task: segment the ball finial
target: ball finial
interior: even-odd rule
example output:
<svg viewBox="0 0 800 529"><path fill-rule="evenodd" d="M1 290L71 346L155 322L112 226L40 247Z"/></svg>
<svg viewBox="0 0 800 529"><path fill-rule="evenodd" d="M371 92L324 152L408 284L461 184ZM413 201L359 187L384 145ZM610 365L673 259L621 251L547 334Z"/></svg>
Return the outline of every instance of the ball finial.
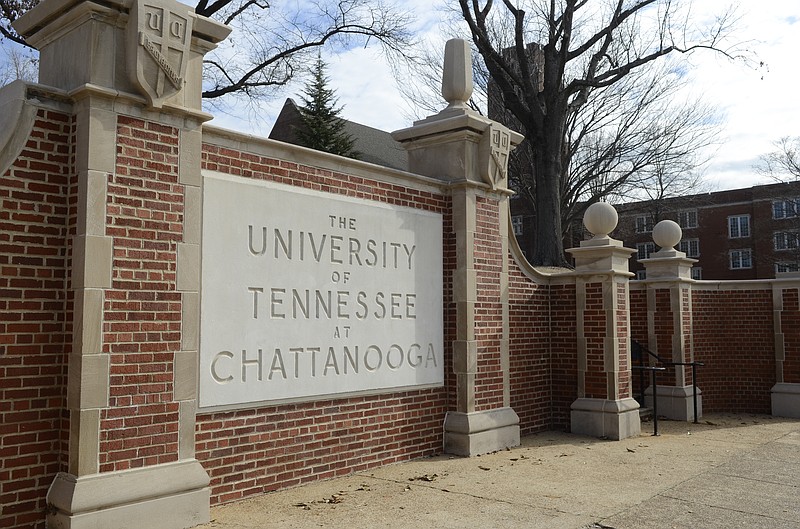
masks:
<svg viewBox="0 0 800 529"><path fill-rule="evenodd" d="M588 207L583 218L584 225L589 232L593 234L595 238L605 237L616 228L618 221L618 214L612 205L604 202L598 202Z"/></svg>
<svg viewBox="0 0 800 529"><path fill-rule="evenodd" d="M673 249L680 241L682 237L682 231L680 227L675 221L669 220L662 220L655 225L653 229L652 235L654 243L663 249Z"/></svg>

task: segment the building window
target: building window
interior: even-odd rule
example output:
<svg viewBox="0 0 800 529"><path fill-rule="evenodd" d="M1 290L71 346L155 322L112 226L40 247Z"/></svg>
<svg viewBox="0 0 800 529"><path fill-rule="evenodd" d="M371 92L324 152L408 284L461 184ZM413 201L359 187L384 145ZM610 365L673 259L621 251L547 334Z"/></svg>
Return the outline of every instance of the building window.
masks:
<svg viewBox="0 0 800 529"><path fill-rule="evenodd" d="M800 272L800 263L776 263L775 268L776 273Z"/></svg>
<svg viewBox="0 0 800 529"><path fill-rule="evenodd" d="M645 280L646 278L646 270L639 270L637 271L636 272L636 279L639 280Z"/></svg>
<svg viewBox="0 0 800 529"><path fill-rule="evenodd" d="M701 280L702 278L702 268L698 267L693 267L691 270L691 278L694 280Z"/></svg>
<svg viewBox="0 0 800 529"><path fill-rule="evenodd" d="M512 216L512 222L513 232L515 236L523 236L523 218L520 214L516 216Z"/></svg>
<svg viewBox="0 0 800 529"><path fill-rule="evenodd" d="M678 246L678 250L685 253L689 257L699 257L700 253L699 246L699 239L693 238L695 239L687 239L680 241Z"/></svg>
<svg viewBox="0 0 800 529"><path fill-rule="evenodd" d="M655 244L652 242L648 242L646 243L637 243L637 259L641 260L644 259L648 259L650 256L650 254L655 252Z"/></svg>
<svg viewBox="0 0 800 529"><path fill-rule="evenodd" d="M800 233L796 232L774 232L774 250L793 250L797 249L799 245Z"/></svg>
<svg viewBox="0 0 800 529"><path fill-rule="evenodd" d="M652 232L654 224L654 220L652 216L648 215L643 216L636 216L636 233L647 233Z"/></svg>
<svg viewBox="0 0 800 529"><path fill-rule="evenodd" d="M773 201L773 215L774 219L782 219L800 216L800 199L790 199L786 200L779 200Z"/></svg>
<svg viewBox="0 0 800 529"><path fill-rule="evenodd" d="M681 228L685 229L696 228L698 224L697 221L697 210L687 210L685 211L680 211L678 214L678 223Z"/></svg>
<svg viewBox="0 0 800 529"><path fill-rule="evenodd" d="M750 215L741 215L739 216L734 216L728 217L729 238L741 238L750 236Z"/></svg>
<svg viewBox="0 0 800 529"><path fill-rule="evenodd" d="M733 250L729 252L730 270L743 269L748 269L752 268L752 251L749 249L742 249L738 250Z"/></svg>

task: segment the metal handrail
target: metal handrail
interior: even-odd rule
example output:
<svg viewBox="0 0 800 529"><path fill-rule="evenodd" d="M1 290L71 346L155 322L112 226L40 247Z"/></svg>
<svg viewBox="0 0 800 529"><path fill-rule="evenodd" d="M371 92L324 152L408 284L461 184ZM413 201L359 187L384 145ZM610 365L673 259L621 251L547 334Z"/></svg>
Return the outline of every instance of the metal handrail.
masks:
<svg viewBox="0 0 800 529"><path fill-rule="evenodd" d="M697 383L697 367L706 365L702 362L677 362L667 361L663 359L657 354L651 351L635 340L631 339L631 343L633 347L638 347L640 351L646 352L658 362L666 366L691 366L692 370L693 404L694 419L693 421L696 425L698 422ZM657 396L655 384L653 390L654 416L656 415L657 403ZM641 398L644 403L644 388L642 376L640 373ZM643 363L643 356L640 354L640 363ZM641 372L644 366L638 366Z"/></svg>
<svg viewBox="0 0 800 529"><path fill-rule="evenodd" d="M658 421L657 391L657 371L666 371L666 367L644 366L632 366L632 369L640 370L640 372L646 371L650 371L652 375L652 382L654 398L653 399L653 408L654 430L653 436L658 436Z"/></svg>

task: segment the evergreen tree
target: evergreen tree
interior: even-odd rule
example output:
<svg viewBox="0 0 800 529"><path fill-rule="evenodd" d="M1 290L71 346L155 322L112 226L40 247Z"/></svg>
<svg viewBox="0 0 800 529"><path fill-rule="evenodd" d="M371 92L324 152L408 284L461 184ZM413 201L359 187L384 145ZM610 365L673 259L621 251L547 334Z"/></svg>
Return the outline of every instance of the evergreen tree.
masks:
<svg viewBox="0 0 800 529"><path fill-rule="evenodd" d="M354 138L344 131L345 121L339 117L342 107L336 108L337 99L333 91L328 86L329 79L325 74L326 65L318 55L316 63L312 71L312 79L304 89L303 105L299 108L301 119L301 125L294 130L300 144L313 149L353 158L357 158L359 153L354 149Z"/></svg>

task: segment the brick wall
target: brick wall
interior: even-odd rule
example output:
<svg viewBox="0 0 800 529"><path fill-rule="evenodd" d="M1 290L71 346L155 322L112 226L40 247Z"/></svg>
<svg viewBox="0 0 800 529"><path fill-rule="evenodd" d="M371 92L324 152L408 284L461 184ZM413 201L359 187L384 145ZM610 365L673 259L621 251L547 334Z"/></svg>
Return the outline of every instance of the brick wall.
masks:
<svg viewBox="0 0 800 529"><path fill-rule="evenodd" d="M475 379L475 411L495 409L503 406L503 369L501 361L500 343L503 333L502 310L500 284L503 257L502 252L498 201L478 196L476 204L475 263L478 295L475 307L475 338L478 343L477 375Z"/></svg>
<svg viewBox="0 0 800 529"><path fill-rule="evenodd" d="M552 390L552 428L568 430L570 426L570 417L571 405L577 397L578 378L577 367L577 313L576 286L572 284L550 286L550 343Z"/></svg>
<svg viewBox="0 0 800 529"><path fill-rule="evenodd" d="M220 503L306 482L345 474L393 462L415 458L440 452L443 442L442 421L445 413L453 404L452 346L455 324L455 310L450 289L446 287L444 292L445 350L445 387L265 407L224 412L199 413L197 419L196 457L211 475L212 503ZM450 285L455 264L455 249L449 198L443 195L278 159L273 156L241 151L206 143L202 155L203 168L249 178L271 181L319 191L442 213L444 218L444 285Z"/></svg>
<svg viewBox="0 0 800 529"><path fill-rule="evenodd" d="M66 410L66 368L71 341L70 301L66 287L69 263L70 197L75 191L72 158L73 121L67 114L39 108L33 130L23 150L10 169L0 177L0 353L0 527L44 527L45 493L57 472L65 470L69 422Z"/></svg>
<svg viewBox="0 0 800 529"><path fill-rule="evenodd" d="M551 380L550 328L549 291L548 287L536 283L525 276L514 259L509 256L509 321L510 333L509 337L511 406L519 416L521 434L523 435L552 428L551 402L553 395Z"/></svg>
<svg viewBox="0 0 800 529"><path fill-rule="evenodd" d="M698 372L698 385L703 393L703 412L732 411L758 413L771 413L770 391L775 382L776 365L775 361L772 290L758 290L694 290L692 298L695 360L706 363Z"/></svg>
<svg viewBox="0 0 800 529"><path fill-rule="evenodd" d="M100 472L148 466L178 460L178 403L172 398L174 354L180 350L181 296L176 290L176 266L177 244L182 238L183 186L178 183L178 131L174 128L120 115L117 130L117 159L115 173L109 175L108 186L106 235L113 238L112 287L105 291L103 334L104 352L110 355L110 388L109 407L101 411Z"/></svg>

